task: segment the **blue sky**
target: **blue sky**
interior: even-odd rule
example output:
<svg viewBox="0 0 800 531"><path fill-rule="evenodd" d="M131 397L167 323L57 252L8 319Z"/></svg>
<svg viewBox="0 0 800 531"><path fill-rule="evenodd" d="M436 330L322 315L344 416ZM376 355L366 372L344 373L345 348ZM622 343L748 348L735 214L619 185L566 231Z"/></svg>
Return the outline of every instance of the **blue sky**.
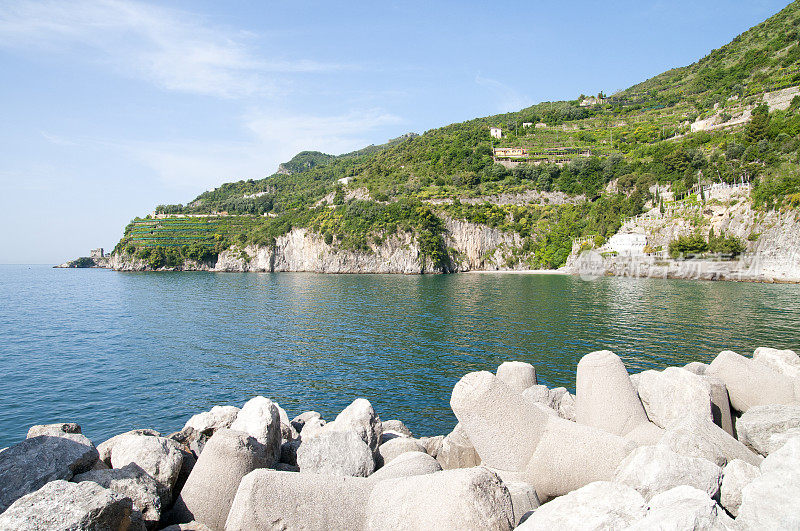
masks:
<svg viewBox="0 0 800 531"><path fill-rule="evenodd" d="M0 224L0 263L56 263L85 254L93 247L113 248L128 221L162 203L183 203L225 181L267 176L299 150L311 149L340 154L411 131L420 132L442 125L520 108L534 103L622 89L672 67L689 64L785 7L787 0L621 1L606 3L583 1L456 2L188 1L146 2L123 0L85 0L26 2L0 0Z"/></svg>

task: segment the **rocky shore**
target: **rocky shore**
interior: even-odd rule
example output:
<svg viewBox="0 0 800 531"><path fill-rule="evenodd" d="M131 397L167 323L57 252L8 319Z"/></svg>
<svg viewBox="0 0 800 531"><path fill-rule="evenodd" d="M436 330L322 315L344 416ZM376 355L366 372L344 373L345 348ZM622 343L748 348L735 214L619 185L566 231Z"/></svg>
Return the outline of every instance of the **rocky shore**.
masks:
<svg viewBox="0 0 800 531"><path fill-rule="evenodd" d="M221 530L294 529L700 529L800 529L800 358L794 351L760 348L749 358L724 350L709 365L698 363L630 375L619 357L607 350L584 355L576 369L576 394L539 385L533 365L508 361L492 372L467 373L453 388L450 404L459 422L450 434L418 438L399 420L382 421L368 400L359 398L328 422L312 410L291 418L276 402L258 395L240 407L218 406L189 418L182 430L165 436L147 428L123 433L95 446L75 423L31 426L26 440L0 451L0 529Z"/></svg>

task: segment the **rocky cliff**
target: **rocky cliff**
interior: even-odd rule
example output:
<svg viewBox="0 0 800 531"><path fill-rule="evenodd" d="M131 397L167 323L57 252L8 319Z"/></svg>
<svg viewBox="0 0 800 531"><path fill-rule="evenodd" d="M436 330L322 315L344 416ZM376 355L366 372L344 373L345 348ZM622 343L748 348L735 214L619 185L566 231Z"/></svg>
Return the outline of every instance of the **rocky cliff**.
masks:
<svg viewBox="0 0 800 531"><path fill-rule="evenodd" d="M327 244L320 235L302 227L277 238L274 247L260 246L233 247L221 253L216 261L203 263L188 261L178 268L164 268L160 269L198 270L228 272L287 272L415 274L458 271L520 269L521 265L507 266L510 251L523 243L518 235L501 231L485 226L445 217L446 230L445 243L453 259L452 264L443 271L438 271L430 260L421 258L419 245L410 233L397 233L384 239L381 243L370 243L370 251L357 251L341 248L335 244ZM109 268L121 271L142 271L151 269L146 261L124 254L114 254L109 262Z"/></svg>

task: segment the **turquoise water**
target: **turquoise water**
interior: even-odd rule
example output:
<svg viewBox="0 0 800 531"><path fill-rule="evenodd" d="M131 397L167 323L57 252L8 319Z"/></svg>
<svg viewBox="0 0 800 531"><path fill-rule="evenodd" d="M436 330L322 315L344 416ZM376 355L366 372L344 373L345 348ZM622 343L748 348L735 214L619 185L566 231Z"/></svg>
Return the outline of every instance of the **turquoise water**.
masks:
<svg viewBox="0 0 800 531"><path fill-rule="evenodd" d="M240 405L256 393L276 399L292 416L312 408L330 419L356 397L368 397L383 419L400 418L418 435L446 434L456 422L448 406L452 386L467 371L492 370L503 360L524 360L536 365L541 383L574 389L574 369L582 354L607 347L623 357L630 371L710 360L723 348L746 353L761 345L800 349L800 286L606 278L589 282L570 277L481 274L439 276L170 273L120 273L104 270L58 270L43 266L0 266L0 448L22 439L31 424L70 421L81 423L84 433L97 442L127 429L151 427L167 433L181 428L189 416L218 404Z"/></svg>

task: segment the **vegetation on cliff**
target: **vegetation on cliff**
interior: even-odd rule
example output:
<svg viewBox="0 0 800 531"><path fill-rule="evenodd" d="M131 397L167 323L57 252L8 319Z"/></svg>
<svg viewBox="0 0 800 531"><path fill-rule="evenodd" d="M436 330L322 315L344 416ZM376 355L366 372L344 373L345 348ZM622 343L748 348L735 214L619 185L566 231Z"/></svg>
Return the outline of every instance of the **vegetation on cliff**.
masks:
<svg viewBox="0 0 800 531"><path fill-rule="evenodd" d="M800 85L800 2L794 1L781 12L693 64L667 72L607 98L542 103L514 112L450 125L339 156L302 151L268 178L227 183L198 196L186 205L160 205L158 213L191 215L221 213L247 221L225 222L223 217L207 218L216 228L196 233L154 229L150 239L137 232L144 220L133 221L119 245L141 255L163 253L165 262L202 255L205 259L233 244L270 245L281 235L301 226L317 232L331 245L362 252L399 230L413 234L425 255L442 267L450 259L444 243L444 215L518 233L523 243L512 259L536 267L560 267L569 254L573 237L595 234L602 240L616 233L625 218L641 213L645 204L664 202L652 193L654 183L679 199L700 182L753 182L752 204L763 209L800 207L800 96L784 110L770 109L761 99L764 92ZM500 194L521 194L529 191L558 192L581 199L557 205L542 201L520 205L499 205L491 198ZM527 164L498 163L492 149L507 147L527 149ZM503 138L491 138L488 126L502 127ZM347 198L347 192L361 189L361 198ZM699 120L706 120L709 126L690 128Z"/></svg>

